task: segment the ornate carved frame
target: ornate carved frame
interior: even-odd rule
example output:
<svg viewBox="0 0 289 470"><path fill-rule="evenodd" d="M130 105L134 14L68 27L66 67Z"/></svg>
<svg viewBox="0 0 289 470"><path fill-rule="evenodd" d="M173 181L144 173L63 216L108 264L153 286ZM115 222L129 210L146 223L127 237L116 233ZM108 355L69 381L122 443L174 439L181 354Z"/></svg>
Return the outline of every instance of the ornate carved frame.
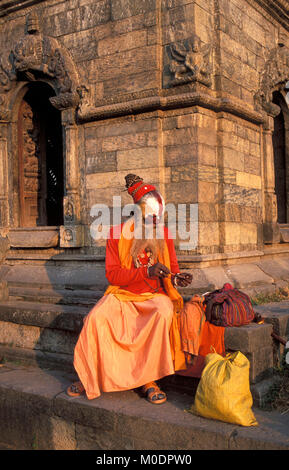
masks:
<svg viewBox="0 0 289 470"><path fill-rule="evenodd" d="M60 247L78 247L83 245L83 226L81 222L80 177L78 142L78 127L76 123L76 111L81 102L81 88L78 73L71 57L67 50L54 38L42 35L39 30L37 17L35 13L30 13L27 17L25 34L0 60L0 148L1 156L0 163L0 213L3 226L10 227L14 225L12 206L16 210L15 198L9 190L9 176L14 171L9 171L9 163L8 154L13 155L12 161L17 158L15 154L17 133L17 112L21 101L31 83L39 81L45 82L55 91L55 96L50 98L51 104L60 111L63 130L64 148L65 182L63 206L64 214L64 226L60 226Z"/></svg>
<svg viewBox="0 0 289 470"><path fill-rule="evenodd" d="M272 102L274 91L279 91L286 100L286 87L289 80L289 51L281 42L270 51L261 74L259 89L255 96L255 109L264 115L264 122L262 126L262 137L263 173L264 190L263 197L263 234L265 243L280 243L280 228L277 222L277 200L275 192L275 180L274 159L272 137L274 126L274 117L278 115L280 111L280 107ZM284 114L285 120L288 115L288 110ZM287 131L286 142L288 141L288 129ZM289 173L289 165L285 172ZM285 123L286 129L289 125ZM286 161L288 161L287 154Z"/></svg>

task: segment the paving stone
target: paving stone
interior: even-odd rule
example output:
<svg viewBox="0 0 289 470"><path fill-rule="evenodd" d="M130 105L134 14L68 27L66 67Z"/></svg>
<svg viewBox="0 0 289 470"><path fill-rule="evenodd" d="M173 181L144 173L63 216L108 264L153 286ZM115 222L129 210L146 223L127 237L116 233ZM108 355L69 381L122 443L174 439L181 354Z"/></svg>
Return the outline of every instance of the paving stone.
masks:
<svg viewBox="0 0 289 470"><path fill-rule="evenodd" d="M229 266L224 268L227 275L233 282L235 287L240 288L251 286L256 286L262 284L271 284L275 281L272 277L264 273L257 265L252 263L248 264L238 264Z"/></svg>
<svg viewBox="0 0 289 470"><path fill-rule="evenodd" d="M285 280L289 280L289 268L283 260L278 258L276 259L268 259L270 260L263 259L260 261L255 264L266 274L271 277L276 281L281 279Z"/></svg>

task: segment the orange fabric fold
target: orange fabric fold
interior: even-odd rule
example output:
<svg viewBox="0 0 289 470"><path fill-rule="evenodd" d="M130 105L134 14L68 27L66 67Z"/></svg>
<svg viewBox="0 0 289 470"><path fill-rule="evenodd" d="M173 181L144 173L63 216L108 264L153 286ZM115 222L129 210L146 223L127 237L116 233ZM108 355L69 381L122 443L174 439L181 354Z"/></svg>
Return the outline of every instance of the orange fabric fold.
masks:
<svg viewBox="0 0 289 470"><path fill-rule="evenodd" d="M100 299L85 319L83 328L76 345L74 355L74 366L79 378L83 385L88 399L97 398L103 392L123 391L133 389L166 376L174 374L174 366L172 358L169 331L173 314L173 307L167 295L160 295L145 302L122 302L113 295L109 294Z"/></svg>
<svg viewBox="0 0 289 470"><path fill-rule="evenodd" d="M210 353L215 352L223 356L226 354L224 340L224 336L225 328L220 326L216 326L206 320L204 324L203 323L201 334L199 338L199 349L194 364L183 370L177 372L178 375L200 378L203 370L205 366L205 356Z"/></svg>
<svg viewBox="0 0 289 470"><path fill-rule="evenodd" d="M168 296L173 303L174 311L170 332L171 352L175 370L185 369L186 365L185 356L181 347L181 341L179 328L180 316L183 306L183 301L182 297L172 284L171 275L167 276L169 277L163 279L164 288ZM130 269L132 265L132 257L130 253L131 247L133 240L131 233L134 229L134 223L129 219L123 226L118 246L120 262L123 268ZM104 295L113 294L121 301L125 301L138 302L151 299L162 294L150 292L138 294L128 291L118 286L109 285ZM158 253L158 261L171 269L169 252L166 242L164 245L164 251Z"/></svg>
<svg viewBox="0 0 289 470"><path fill-rule="evenodd" d="M186 302L180 316L180 324L181 346L183 352L193 355L197 356L199 353L199 349L202 332L206 320L205 311L203 304L203 298L195 294L188 302Z"/></svg>
<svg viewBox="0 0 289 470"><path fill-rule="evenodd" d="M225 355L224 334L225 328L220 326L216 326L210 322L206 321L203 327L200 340L199 355L205 356L210 353L215 352L223 356Z"/></svg>

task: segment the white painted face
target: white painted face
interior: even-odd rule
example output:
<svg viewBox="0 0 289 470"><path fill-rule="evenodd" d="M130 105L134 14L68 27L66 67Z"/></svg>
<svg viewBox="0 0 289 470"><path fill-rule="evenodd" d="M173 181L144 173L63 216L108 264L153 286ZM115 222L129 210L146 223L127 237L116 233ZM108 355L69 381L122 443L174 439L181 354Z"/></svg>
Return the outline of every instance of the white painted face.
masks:
<svg viewBox="0 0 289 470"><path fill-rule="evenodd" d="M147 194L142 198L141 203L142 206L144 210L144 214L143 214L146 221L146 222L150 223L154 222L155 223L159 222L163 214L164 209L164 205L165 205L163 197L156 191L151 191L151 192Z"/></svg>

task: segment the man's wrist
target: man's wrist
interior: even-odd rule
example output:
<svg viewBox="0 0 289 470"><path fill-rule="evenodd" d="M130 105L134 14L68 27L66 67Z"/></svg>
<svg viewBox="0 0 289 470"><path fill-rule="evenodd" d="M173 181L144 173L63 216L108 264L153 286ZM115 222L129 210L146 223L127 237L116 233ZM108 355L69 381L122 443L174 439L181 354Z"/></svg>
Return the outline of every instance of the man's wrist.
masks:
<svg viewBox="0 0 289 470"><path fill-rule="evenodd" d="M176 273L174 276L173 281L173 286L176 287L178 286L177 280L178 276L180 273Z"/></svg>

